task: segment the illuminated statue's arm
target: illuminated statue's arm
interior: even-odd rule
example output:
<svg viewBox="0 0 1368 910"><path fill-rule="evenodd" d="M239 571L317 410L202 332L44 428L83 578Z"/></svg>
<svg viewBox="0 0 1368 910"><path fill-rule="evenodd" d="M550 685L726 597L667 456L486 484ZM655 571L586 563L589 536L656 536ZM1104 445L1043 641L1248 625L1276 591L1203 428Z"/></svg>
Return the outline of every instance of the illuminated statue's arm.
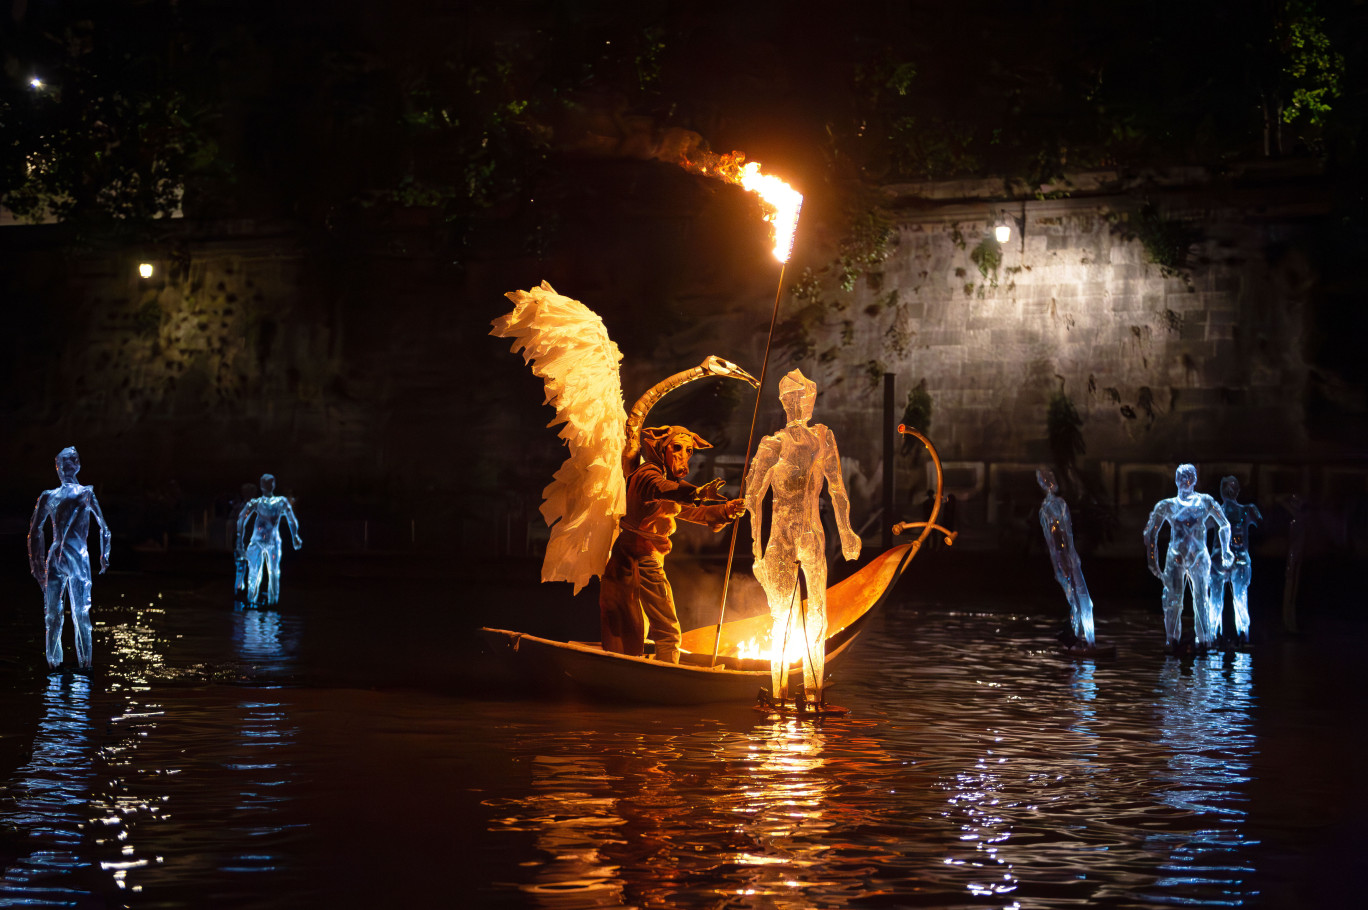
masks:
<svg viewBox="0 0 1368 910"><path fill-rule="evenodd" d="M751 514L752 549L756 559L760 559L761 555L764 497L770 486L772 473L780 457L781 443L776 437L770 436L762 440L752 461L744 492L745 507Z"/></svg>
<svg viewBox="0 0 1368 910"><path fill-rule="evenodd" d="M841 540L843 554L848 561L858 558L862 542L852 529L849 518L849 498L842 477L838 450L832 430L822 425L819 431L822 436L820 444L823 469L832 501L836 521Z"/></svg>
<svg viewBox="0 0 1368 910"><path fill-rule="evenodd" d="M47 548L45 536L45 526L49 513L49 494L46 490L39 496L31 519L27 541L30 566L33 577L45 588L46 584L46 564Z"/></svg>
<svg viewBox="0 0 1368 910"><path fill-rule="evenodd" d="M101 566L100 570L102 574L107 570L111 543L111 533L92 488L87 488L89 500L88 504L100 528L100 554Z"/></svg>

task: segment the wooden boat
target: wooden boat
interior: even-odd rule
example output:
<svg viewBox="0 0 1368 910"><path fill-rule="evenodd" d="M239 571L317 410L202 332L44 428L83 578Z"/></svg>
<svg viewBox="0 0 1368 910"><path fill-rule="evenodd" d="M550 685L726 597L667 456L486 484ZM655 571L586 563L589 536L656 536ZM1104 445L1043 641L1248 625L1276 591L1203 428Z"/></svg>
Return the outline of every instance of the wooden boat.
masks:
<svg viewBox="0 0 1368 910"><path fill-rule="evenodd" d="M681 661L679 665L604 651L598 643L555 641L516 631L488 628L480 629L489 649L505 658L517 675L557 688L565 688L599 698L669 704L698 704L727 701L754 701L760 689L771 686L770 660L741 657L742 644L767 638L771 619L767 614L722 624L717 662L713 665L712 654L717 625L686 631L681 640ZM887 550L846 579L827 590L828 633L826 652L827 673L836 668L872 613L885 600L914 553L916 544L904 544ZM791 671L791 685L801 686L801 666L795 663Z"/></svg>
<svg viewBox="0 0 1368 910"><path fill-rule="evenodd" d="M743 645L768 639L772 619L766 614L687 631L682 635L679 665L605 651L598 642L561 642L521 632L486 627L480 630L488 649L506 662L517 678L602 699L667 704L696 704L755 701L761 689L771 686L770 660L743 656ZM950 544L956 535L935 523L943 490L941 463L934 447L923 434L900 425L898 432L918 438L929 450L936 472L936 501L928 521L899 524L895 532L920 527L920 535L910 543L890 548L827 591L827 632L825 666L828 674L838 666L874 611L885 601L904 570L933 531L944 534ZM790 690L802 687L800 662L790 666Z"/></svg>

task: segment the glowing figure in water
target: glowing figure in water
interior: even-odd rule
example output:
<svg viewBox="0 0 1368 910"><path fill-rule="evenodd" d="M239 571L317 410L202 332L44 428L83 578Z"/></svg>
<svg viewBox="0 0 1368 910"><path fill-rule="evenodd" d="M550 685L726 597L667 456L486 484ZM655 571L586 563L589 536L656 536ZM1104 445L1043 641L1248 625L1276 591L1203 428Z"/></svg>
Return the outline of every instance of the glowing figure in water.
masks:
<svg viewBox="0 0 1368 910"><path fill-rule="evenodd" d="M1089 648L1095 647L1093 605L1088 591L1074 543L1070 512L1066 501L1057 494L1057 486L1053 472L1043 468L1036 471L1037 482L1046 495L1039 509L1040 522L1057 580L1063 589L1070 607L1072 634Z"/></svg>
<svg viewBox="0 0 1368 910"><path fill-rule="evenodd" d="M1225 476L1221 483L1221 507L1231 527L1230 548L1234 556L1234 564L1226 568L1212 566L1213 636L1221 633L1225 590L1227 583L1231 587L1237 636L1244 642L1248 641L1250 625L1248 606L1248 590L1251 579L1252 569L1248 546L1248 533L1250 526L1262 522L1262 516L1256 505L1236 502L1241 488L1235 476Z"/></svg>
<svg viewBox="0 0 1368 910"><path fill-rule="evenodd" d="M263 572L270 572L265 603L272 604L278 602L281 549L281 539L278 526L282 518L287 522L295 550L302 548L297 521L289 501L286 497L274 496L275 478L269 474L263 474L260 480L261 495L247 503L237 520L237 543L234 554L240 558L245 554L247 566L246 600L257 603ZM255 517L255 524L249 544L243 543L247 525Z"/></svg>
<svg viewBox="0 0 1368 910"><path fill-rule="evenodd" d="M1198 648L1205 648L1213 642L1209 588L1212 562L1206 547L1206 528L1209 521L1214 522L1218 530L1222 564L1229 567L1234 558L1230 548L1231 526L1223 511L1211 496L1195 492L1197 473L1193 464L1181 464L1174 475L1179 495L1159 501L1153 509L1143 533L1150 572L1164 583L1163 604L1167 645L1176 650L1181 643L1181 618L1185 578L1192 591L1195 643ZM1157 537L1165 520L1170 523L1170 540L1164 567L1160 567L1157 554Z"/></svg>
<svg viewBox="0 0 1368 910"><path fill-rule="evenodd" d="M745 491L746 508L750 511L755 575L767 595L772 619L771 644L772 694L781 703L787 696L788 666L795 638L802 643L804 685L812 702L821 703L826 639L826 575L825 539L819 514L823 480L827 485L846 560L858 558L862 544L849 522L849 499L842 479L839 453L833 433L825 425L809 425L816 396L816 385L796 369L780 380L779 393L788 421L784 429L760 441ZM765 493L773 489L770 539L762 554L762 516ZM807 596L798 593L800 570Z"/></svg>
<svg viewBox="0 0 1368 910"><path fill-rule="evenodd" d="M63 659L61 640L64 621L62 597L66 595L72 616L78 660L81 667L90 667L92 662L92 623L90 617L92 580L87 542L90 515L94 516L100 527L100 573L107 570L111 536L92 487L78 484L75 479L81 467L75 447L66 447L56 456L56 468L62 485L40 494L30 524L28 539L28 550L31 572L44 591L46 618L46 656L50 668L59 668ZM44 525L49 519L52 523L53 539L50 549L44 546Z"/></svg>

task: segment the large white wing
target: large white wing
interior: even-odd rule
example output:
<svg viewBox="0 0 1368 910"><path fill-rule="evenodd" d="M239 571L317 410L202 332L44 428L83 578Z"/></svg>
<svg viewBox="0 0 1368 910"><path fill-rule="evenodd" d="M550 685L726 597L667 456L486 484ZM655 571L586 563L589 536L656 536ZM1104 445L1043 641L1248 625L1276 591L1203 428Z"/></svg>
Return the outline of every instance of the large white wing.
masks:
<svg viewBox="0 0 1368 910"><path fill-rule="evenodd" d="M512 351L521 352L535 374L545 381L546 402L556 408L556 416L549 426L564 424L559 433L570 454L543 493L542 515L552 530L542 568L542 581L569 581L577 592L605 567L625 508L625 480L622 469L626 417L619 372L622 354L609 337L601 318L581 302L557 294L545 280L539 287L505 294L516 305L511 313L493 321L492 335L514 339Z"/></svg>

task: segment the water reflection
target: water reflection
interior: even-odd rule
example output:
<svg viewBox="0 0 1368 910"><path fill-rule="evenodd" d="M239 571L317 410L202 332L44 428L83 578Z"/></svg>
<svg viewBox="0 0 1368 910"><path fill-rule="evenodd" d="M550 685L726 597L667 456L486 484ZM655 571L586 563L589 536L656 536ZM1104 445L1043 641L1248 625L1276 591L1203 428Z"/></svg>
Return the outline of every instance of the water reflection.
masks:
<svg viewBox="0 0 1368 910"><path fill-rule="evenodd" d="M1250 760L1256 744L1249 715L1254 703L1251 654L1245 653L1207 655L1188 662L1170 658L1159 675L1160 743L1169 749L1168 767L1157 775L1165 784L1154 796L1180 814L1179 830L1151 835L1147 846L1168 855L1155 887L1184 902L1198 897L1238 906L1251 896L1243 883L1252 871L1248 848L1257 843L1245 837L1240 829L1247 815Z"/></svg>
<svg viewBox="0 0 1368 910"><path fill-rule="evenodd" d="M994 615L977 624L961 618L954 634L937 636L922 619L902 617L863 647L860 671L841 680L854 716L826 727L743 720L710 723L667 709L589 716L572 732L551 733L532 724L511 734L510 755L529 755L531 778L486 801L493 833L530 835L536 847L511 885L546 907L660 905L786 908L850 904L1017 907L1075 904L1223 906L1245 900L1255 843L1242 834L1253 740L1252 660L1247 653L1183 663L1139 650L1128 660L1061 659L1052 648L1023 648L1022 641L1049 640L1053 629L1028 617ZM1107 637L1129 644L1124 630L1112 625ZM1148 616L1141 616L1136 635L1149 637ZM623 731L634 722L652 733Z"/></svg>
<svg viewBox="0 0 1368 910"><path fill-rule="evenodd" d="M6 901L34 906L70 906L73 894L90 893L72 888L71 877L89 865L82 847L86 817L84 809L92 779L89 760L91 747L90 680L82 673L56 673L49 675L43 697L43 715L34 739L32 755L5 789L5 821L22 836L22 843L14 846L31 851L7 866L0 894Z"/></svg>

